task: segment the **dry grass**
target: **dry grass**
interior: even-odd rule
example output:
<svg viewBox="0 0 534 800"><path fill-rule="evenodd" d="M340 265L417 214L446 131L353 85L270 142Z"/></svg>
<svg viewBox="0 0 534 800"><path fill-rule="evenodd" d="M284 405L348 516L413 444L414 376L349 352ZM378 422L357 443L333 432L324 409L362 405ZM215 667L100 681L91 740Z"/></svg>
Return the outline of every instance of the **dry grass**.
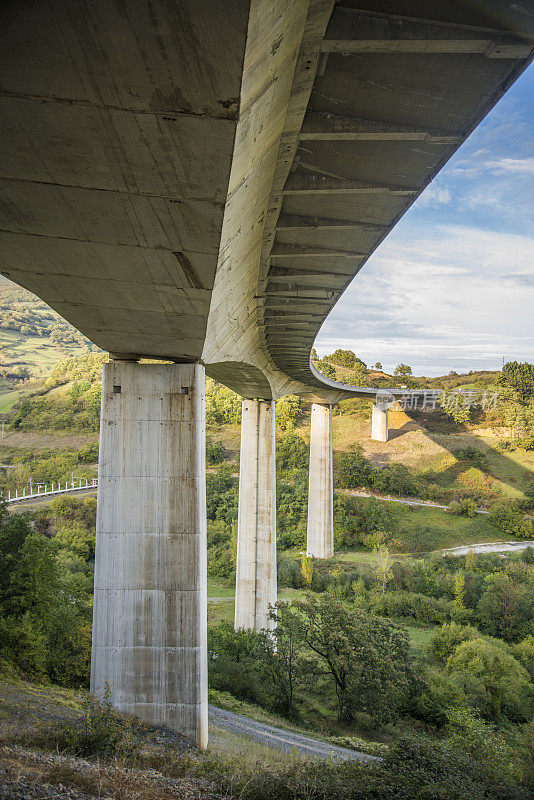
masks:
<svg viewBox="0 0 534 800"><path fill-rule="evenodd" d="M76 450L85 445L98 442L99 435L97 432L89 434L73 434L59 430L48 432L6 430L4 439L0 440L2 446L13 448L33 450L54 449L72 449Z"/></svg>
<svg viewBox="0 0 534 800"><path fill-rule="evenodd" d="M176 798L183 800L214 800L222 796L216 786L195 777L186 777L178 778L168 777L153 769L132 769L118 763L108 764L88 761L66 757L57 754L49 755L25 751L21 748L4 748L0 748L0 757L3 768L7 771L4 779L40 785L45 784L73 788L100 798L111 797L115 800L168 800Z"/></svg>

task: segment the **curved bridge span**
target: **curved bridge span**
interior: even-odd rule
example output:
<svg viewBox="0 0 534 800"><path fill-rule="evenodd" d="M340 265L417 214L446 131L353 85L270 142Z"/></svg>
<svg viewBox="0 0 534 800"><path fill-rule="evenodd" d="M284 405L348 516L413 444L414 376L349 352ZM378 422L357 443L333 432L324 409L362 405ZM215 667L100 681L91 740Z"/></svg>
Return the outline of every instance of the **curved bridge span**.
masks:
<svg viewBox="0 0 534 800"><path fill-rule="evenodd" d="M324 319L371 254L430 181L531 60L534 44L534 0L447 0L227 0L89 0L5 0L0 28L0 145L1 149L0 272L39 296L111 356L104 368L100 444L92 685L98 691L109 681L116 706L147 721L184 731L204 747L207 740L205 475L204 452L204 371L243 395L236 606L237 627L269 627L268 608L276 599L274 399L294 392L312 401L308 552L319 558L333 555L331 405L344 397L374 395L374 390L344 386L321 377L309 363L310 348ZM387 409L375 408L376 437L387 438ZM173 362L139 365L141 356Z"/></svg>

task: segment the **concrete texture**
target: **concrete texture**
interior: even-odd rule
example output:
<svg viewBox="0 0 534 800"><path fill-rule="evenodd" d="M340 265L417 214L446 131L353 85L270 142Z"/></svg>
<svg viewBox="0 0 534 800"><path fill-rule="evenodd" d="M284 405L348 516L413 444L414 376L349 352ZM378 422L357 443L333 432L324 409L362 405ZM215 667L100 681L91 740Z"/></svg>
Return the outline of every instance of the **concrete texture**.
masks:
<svg viewBox="0 0 534 800"><path fill-rule="evenodd" d="M351 395L372 395L372 390L345 387L323 378L310 366L309 353L324 319L370 255L448 159L530 60L534 33L533 19L503 0L476 3L476 10L461 0L434 4L423 0L351 0L335 6L326 2L274 2L253 3L244 65L242 114L239 119L217 271L203 357L209 374L213 367L219 379L245 396L276 397L292 392L317 402L332 402ZM250 366L261 376L256 387L250 385ZM232 314L228 313L228 297L232 297Z"/></svg>
<svg viewBox="0 0 534 800"><path fill-rule="evenodd" d="M242 410L239 492L237 560L235 608L235 627L255 630L272 629L275 623L269 617L269 606L274 606L277 600L276 549L276 480L275 457L275 410L273 401L243 400Z"/></svg>
<svg viewBox="0 0 534 800"><path fill-rule="evenodd" d="M293 392L316 402L336 402L343 397L372 394L372 390L348 387L323 379L309 364L309 352L320 326L348 284L406 210L533 57L534 16L508 0L432 2L428 0L285 0L184 0L178 3L167 0L95 0L89 4L6 0L0 10L0 192L0 271L42 298L102 348L117 354L204 362L209 373L246 397L274 398Z"/></svg>
<svg viewBox="0 0 534 800"><path fill-rule="evenodd" d="M0 5L0 195L0 271L39 296L104 350L187 361L200 358L216 266L239 108L243 60L250 0L182 0L173 3L168 0L93 0L89 3L55 1L7 0Z"/></svg>
<svg viewBox="0 0 534 800"><path fill-rule="evenodd" d="M333 522L333 462L332 439L332 406L313 403L311 410L311 423L309 485L307 531L307 554L316 558L331 558L334 553Z"/></svg>
<svg viewBox="0 0 534 800"><path fill-rule="evenodd" d="M133 714L145 722L178 730L204 748L207 742L206 559L204 368L198 365L140 365L135 363L113 362L104 365L103 376L97 521L91 690L101 693L107 681L111 687L113 703L122 711Z"/></svg>
<svg viewBox="0 0 534 800"><path fill-rule="evenodd" d="M374 403L372 407L372 431L371 438L376 441L387 442L388 440L388 408Z"/></svg>

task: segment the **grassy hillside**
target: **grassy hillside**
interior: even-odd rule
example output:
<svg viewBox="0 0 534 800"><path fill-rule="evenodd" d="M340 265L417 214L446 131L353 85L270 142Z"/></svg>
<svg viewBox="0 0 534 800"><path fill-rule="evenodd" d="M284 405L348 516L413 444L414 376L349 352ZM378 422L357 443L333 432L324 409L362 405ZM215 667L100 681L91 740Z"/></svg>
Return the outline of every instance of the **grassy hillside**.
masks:
<svg viewBox="0 0 534 800"><path fill-rule="evenodd" d="M31 390L28 381L46 376L57 362L68 356L78 356L92 346L90 342L36 296L0 276L0 415L10 411L21 395Z"/></svg>

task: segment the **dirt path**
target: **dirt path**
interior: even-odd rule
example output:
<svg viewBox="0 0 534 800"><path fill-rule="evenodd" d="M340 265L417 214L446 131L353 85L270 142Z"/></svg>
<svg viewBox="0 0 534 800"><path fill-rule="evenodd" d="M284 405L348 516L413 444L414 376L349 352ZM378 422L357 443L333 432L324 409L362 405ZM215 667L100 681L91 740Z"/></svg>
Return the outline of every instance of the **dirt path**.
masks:
<svg viewBox="0 0 534 800"><path fill-rule="evenodd" d="M292 752L296 750L299 754L317 759L333 759L344 760L355 759L363 761L370 760L376 760L377 757L327 743L302 734L278 728L258 722L242 715L227 711L214 706L209 705L209 716L210 724L214 726L238 735L250 737L270 747L278 749L284 752Z"/></svg>
<svg viewBox="0 0 534 800"><path fill-rule="evenodd" d="M442 553L458 556L466 555L471 551L475 553L497 553L513 551L520 551L530 547L534 547L534 541L514 542L505 542L483 543L446 549Z"/></svg>

